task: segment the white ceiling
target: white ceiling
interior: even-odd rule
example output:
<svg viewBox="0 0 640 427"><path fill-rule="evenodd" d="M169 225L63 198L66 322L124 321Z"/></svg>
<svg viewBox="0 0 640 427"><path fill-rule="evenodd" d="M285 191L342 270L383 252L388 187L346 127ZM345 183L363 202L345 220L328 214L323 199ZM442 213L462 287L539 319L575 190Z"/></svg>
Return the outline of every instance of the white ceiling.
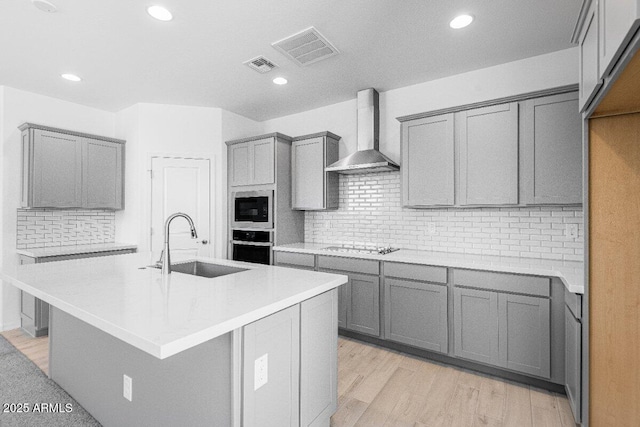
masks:
<svg viewBox="0 0 640 427"><path fill-rule="evenodd" d="M139 102L218 107L258 120L265 120L355 98L356 91L370 86L382 91L571 47L570 38L580 7L580 0L263 0L157 0L173 12L174 20L165 24L147 16L146 9L154 0L52 0L59 12L50 14L39 11L27 0L1 0L0 5L0 84L111 111L117 111ZM341 51L341 55L301 68L271 47L271 43L313 25ZM241 63L258 55L264 55L280 67L266 74L259 74ZM477 18L469 28L455 31L448 27L449 20L461 12L472 13ZM85 81L76 84L60 79L60 73L78 73ZM277 75L289 79L289 85L277 86L271 82Z"/></svg>

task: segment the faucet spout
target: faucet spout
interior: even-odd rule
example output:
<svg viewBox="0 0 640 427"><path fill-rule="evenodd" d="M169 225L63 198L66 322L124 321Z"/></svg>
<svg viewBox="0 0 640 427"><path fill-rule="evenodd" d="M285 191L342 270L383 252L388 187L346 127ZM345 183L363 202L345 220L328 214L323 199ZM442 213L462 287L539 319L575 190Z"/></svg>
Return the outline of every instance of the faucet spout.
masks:
<svg viewBox="0 0 640 427"><path fill-rule="evenodd" d="M191 231L191 235L193 239L197 239L197 232L193 221L190 216L184 213L179 212L171 215L166 219L164 227L164 246L159 263L161 264L162 274L171 274L170 246L170 225L173 220L178 217L183 217L188 221Z"/></svg>

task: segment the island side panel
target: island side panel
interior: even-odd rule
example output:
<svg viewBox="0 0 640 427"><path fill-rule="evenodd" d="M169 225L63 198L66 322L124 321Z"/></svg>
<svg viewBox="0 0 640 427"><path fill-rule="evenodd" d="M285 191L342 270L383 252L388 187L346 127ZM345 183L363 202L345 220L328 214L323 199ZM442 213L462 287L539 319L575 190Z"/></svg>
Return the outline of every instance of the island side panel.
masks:
<svg viewBox="0 0 640 427"><path fill-rule="evenodd" d="M106 426L206 425L213 426L230 426L232 421L232 355L231 332L162 360L146 353L52 306L50 333L51 337L50 360L52 378L100 422ZM123 397L123 374L132 378L132 402Z"/></svg>

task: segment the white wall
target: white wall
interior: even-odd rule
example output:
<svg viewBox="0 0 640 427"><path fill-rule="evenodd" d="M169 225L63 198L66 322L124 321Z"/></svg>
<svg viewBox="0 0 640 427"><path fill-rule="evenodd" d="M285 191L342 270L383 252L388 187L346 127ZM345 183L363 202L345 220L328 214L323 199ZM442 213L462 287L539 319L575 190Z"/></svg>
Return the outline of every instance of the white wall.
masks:
<svg viewBox="0 0 640 427"><path fill-rule="evenodd" d="M9 87L2 87L0 99L0 142L2 146L1 210L2 214L0 233L1 246L0 257L2 264L13 262L16 258L16 225L17 209L20 203L21 162L20 139L21 132L17 127L25 122L29 122L110 137L114 137L115 114L49 97L23 91ZM13 286L2 284L0 291L0 330L10 329L19 326L19 292Z"/></svg>
<svg viewBox="0 0 640 427"><path fill-rule="evenodd" d="M148 206L149 176L149 158L151 154L204 156L211 158L211 198L212 214L210 228L212 232L209 238L213 245L213 256L226 258L226 149L225 140L254 134L260 127L258 123L218 108L195 107L157 104L138 104L117 113L116 126L116 137L127 140L125 192L125 210L116 213L116 241L138 243L140 252L149 250L149 231L150 206Z"/></svg>
<svg viewBox="0 0 640 427"><path fill-rule="evenodd" d="M572 84L578 84L578 48L572 48L565 50L486 68L380 93L380 150L394 160L400 161L400 125L396 118L402 116L484 101ZM340 144L340 158L356 151L357 123L357 106L354 92L354 99L344 102L263 122L265 132L281 132L293 137L315 132L330 131L342 137Z"/></svg>

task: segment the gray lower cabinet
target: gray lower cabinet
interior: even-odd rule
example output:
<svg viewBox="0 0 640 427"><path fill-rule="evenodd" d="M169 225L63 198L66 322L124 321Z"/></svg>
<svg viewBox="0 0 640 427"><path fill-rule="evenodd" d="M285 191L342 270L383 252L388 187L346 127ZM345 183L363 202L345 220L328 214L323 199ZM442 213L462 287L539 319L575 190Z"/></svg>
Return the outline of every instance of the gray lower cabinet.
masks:
<svg viewBox="0 0 640 427"><path fill-rule="evenodd" d="M518 112L518 102L513 102L456 113L456 136L459 140L459 205L485 205L518 204L519 129Z"/></svg>
<svg viewBox="0 0 640 427"><path fill-rule="evenodd" d="M547 379L551 379L551 364L550 291L548 278L463 270L454 270L454 277L454 325L455 339L454 352L456 356ZM458 286L462 284L486 289L472 289ZM531 295L518 295L509 292L529 293Z"/></svg>
<svg viewBox="0 0 640 427"><path fill-rule="evenodd" d="M498 294L498 301L500 366L509 369L544 378L550 378L551 374L550 365L551 359L550 336L550 300L546 298L507 294Z"/></svg>
<svg viewBox="0 0 640 427"><path fill-rule="evenodd" d="M354 331L376 336L380 336L380 302L379 298L380 294L380 280L378 276L348 273L349 280L347 284L347 296L346 300L347 304L347 324L346 328Z"/></svg>
<svg viewBox="0 0 640 427"><path fill-rule="evenodd" d="M448 349L447 304L447 284L435 284L384 277L385 305L385 339L399 342L436 352L447 353Z"/></svg>
<svg viewBox="0 0 640 427"><path fill-rule="evenodd" d="M581 393L582 395L581 370L582 326L580 320L574 316L568 305L565 305L565 390L576 422L581 422Z"/></svg>
<svg viewBox="0 0 640 427"><path fill-rule="evenodd" d="M499 357L498 302L498 296L497 292L454 287L454 334L455 338L454 351L455 356L488 364L500 366Z"/></svg>
<svg viewBox="0 0 640 427"><path fill-rule="evenodd" d="M242 424L246 427L258 426L263 427L291 427L299 425L299 396L300 308L296 305L250 324L244 327L243 348L243 367ZM264 367L264 385L260 380L261 374L255 370Z"/></svg>
<svg viewBox="0 0 640 427"><path fill-rule="evenodd" d="M21 327L25 332L34 337L44 336L48 334L49 322L49 304L21 290L20 305ZM21 265L28 264L54 262L75 259L116 255L131 253L135 252L135 249L121 250L55 256L33 257L22 255L19 256L19 261Z"/></svg>
<svg viewBox="0 0 640 427"><path fill-rule="evenodd" d="M582 204L582 120L579 112L577 92L563 94L532 99L523 102L523 123L521 163L522 167L522 202L528 204Z"/></svg>

